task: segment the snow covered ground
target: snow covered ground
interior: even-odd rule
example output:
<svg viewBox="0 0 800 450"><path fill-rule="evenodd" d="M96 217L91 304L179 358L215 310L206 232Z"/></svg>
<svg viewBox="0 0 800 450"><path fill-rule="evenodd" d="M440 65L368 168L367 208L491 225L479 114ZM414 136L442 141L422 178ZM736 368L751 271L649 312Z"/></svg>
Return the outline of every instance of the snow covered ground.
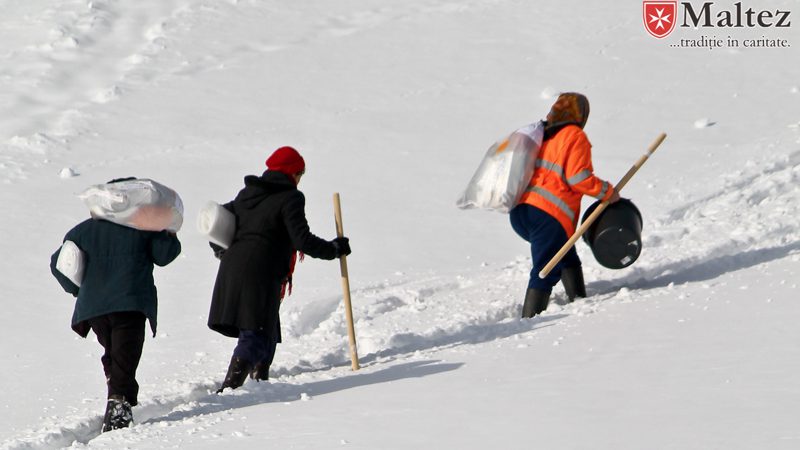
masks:
<svg viewBox="0 0 800 450"><path fill-rule="evenodd" d="M0 362L0 448L219 448L223 446L321 448L800 449L800 337L797 277L800 264L800 27L709 31L679 28L663 41L649 36L642 27L641 2L478 0L364 0L295 2L230 0L82 0L3 0L0 4L0 269L4 310ZM559 286L548 312L529 321L518 318L529 269L528 250L501 214L455 209L454 203L487 147L500 135L543 116L559 91L583 91L593 104L588 126L597 174L615 183L662 130L669 138L624 190L644 214L644 252L632 267L617 272L600 267L580 242L590 297L567 305ZM282 307L284 334L269 383L253 383L221 396L211 393L223 377L234 343L205 327L216 262L192 222L206 200L228 201L236 193L245 174L259 173L270 151L286 144L298 147L309 165L302 183L311 229L326 239L334 236L331 192L342 194L345 230L355 253L348 259L362 370L350 371L338 264L308 259L297 267L294 293ZM73 303L52 278L47 263L67 230L88 215L75 194L90 185L129 175L154 178L178 190L187 206L181 258L156 273L160 302L158 337L147 340L138 378L142 389L133 428L99 435L105 392L97 342L77 338L68 326ZM679 39L704 34L785 38L794 46L781 49L694 49L669 47ZM791 0L744 2L754 8L791 10L796 23L800 8Z"/></svg>

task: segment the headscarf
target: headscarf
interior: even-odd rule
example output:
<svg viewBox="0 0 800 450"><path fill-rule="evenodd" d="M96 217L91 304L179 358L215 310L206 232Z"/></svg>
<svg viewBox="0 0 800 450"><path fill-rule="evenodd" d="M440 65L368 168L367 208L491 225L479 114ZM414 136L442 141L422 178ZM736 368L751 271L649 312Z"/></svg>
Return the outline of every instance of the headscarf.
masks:
<svg viewBox="0 0 800 450"><path fill-rule="evenodd" d="M545 130L559 129L566 125L571 124L577 125L581 128L584 128L589 116L590 109L588 99L583 95L578 93L571 92L560 94L558 98L547 115L547 124Z"/></svg>

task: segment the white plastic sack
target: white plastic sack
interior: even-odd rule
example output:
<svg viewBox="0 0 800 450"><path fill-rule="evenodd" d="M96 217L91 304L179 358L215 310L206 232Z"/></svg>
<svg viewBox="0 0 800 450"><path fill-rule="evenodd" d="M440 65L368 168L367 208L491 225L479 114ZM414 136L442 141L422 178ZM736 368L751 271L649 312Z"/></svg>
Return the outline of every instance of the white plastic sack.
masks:
<svg viewBox="0 0 800 450"><path fill-rule="evenodd" d="M213 201L209 201L199 212L197 220L197 228L200 233L208 238L209 241L226 249L230 246L234 238L236 225L236 219L235 215L223 207Z"/></svg>
<svg viewBox="0 0 800 450"><path fill-rule="evenodd" d="M75 243L67 239L62 245L56 264L56 269L65 276L77 286L80 287L84 275L85 263L85 258L83 253Z"/></svg>
<svg viewBox="0 0 800 450"><path fill-rule="evenodd" d="M122 225L146 231L157 231L168 230L174 232L180 231L183 221L183 204L181 199L175 191L161 184L149 179L135 179L126 181L91 186L83 192L79 196L88 207L93 217L107 220Z"/></svg>
<svg viewBox="0 0 800 450"><path fill-rule="evenodd" d="M527 187L533 174L539 149L543 141L544 123L541 121L516 130L504 139L500 140L490 147L461 197L457 201L457 206L462 209L480 208L507 213L518 204L519 200Z"/></svg>

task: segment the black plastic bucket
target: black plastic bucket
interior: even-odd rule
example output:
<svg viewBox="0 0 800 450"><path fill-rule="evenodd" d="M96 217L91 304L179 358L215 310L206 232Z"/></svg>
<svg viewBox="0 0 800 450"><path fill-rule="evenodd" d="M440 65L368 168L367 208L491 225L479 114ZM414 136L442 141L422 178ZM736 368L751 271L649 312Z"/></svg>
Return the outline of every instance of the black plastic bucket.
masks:
<svg viewBox="0 0 800 450"><path fill-rule="evenodd" d="M619 269L627 267L634 263L640 255L642 246L641 235L643 221L641 214L634 204L629 199L621 199L616 202L607 206L603 212L583 235L583 239L590 247L597 261L605 267L612 269ZM583 215L582 222L602 203L598 200L588 208Z"/></svg>

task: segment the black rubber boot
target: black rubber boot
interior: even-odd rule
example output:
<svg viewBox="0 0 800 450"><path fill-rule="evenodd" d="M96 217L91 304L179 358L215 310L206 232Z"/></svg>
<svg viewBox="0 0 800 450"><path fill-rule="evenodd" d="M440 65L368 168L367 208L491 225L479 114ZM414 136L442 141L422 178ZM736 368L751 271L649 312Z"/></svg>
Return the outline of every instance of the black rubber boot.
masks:
<svg viewBox="0 0 800 450"><path fill-rule="evenodd" d="M586 291L583 274L581 265L576 267L563 268L561 272L561 281L565 289L569 302L573 302L577 298L584 298L587 296Z"/></svg>
<svg viewBox="0 0 800 450"><path fill-rule="evenodd" d="M269 378L269 364L264 362L259 362L252 370L250 374L251 378L257 381L267 381Z"/></svg>
<svg viewBox="0 0 800 450"><path fill-rule="evenodd" d="M250 374L251 378L257 381L267 381L269 378L269 370L274 358L277 346L277 340L270 340L267 348L268 352L264 359L256 363ZM276 327L276 334L279 339L280 336L280 326Z"/></svg>
<svg viewBox="0 0 800 450"><path fill-rule="evenodd" d="M537 289L527 289L526 295L522 311L522 318L530 318L546 310L549 302L550 292Z"/></svg>
<svg viewBox="0 0 800 450"><path fill-rule="evenodd" d="M222 393L225 388L235 389L242 386L252 369L252 364L245 360L237 357L232 357L225 379L222 385L217 391L217 393Z"/></svg>
<svg viewBox="0 0 800 450"><path fill-rule="evenodd" d="M118 429L129 427L133 419L131 405L127 402L123 396L113 395L108 398L101 432L106 432Z"/></svg>

